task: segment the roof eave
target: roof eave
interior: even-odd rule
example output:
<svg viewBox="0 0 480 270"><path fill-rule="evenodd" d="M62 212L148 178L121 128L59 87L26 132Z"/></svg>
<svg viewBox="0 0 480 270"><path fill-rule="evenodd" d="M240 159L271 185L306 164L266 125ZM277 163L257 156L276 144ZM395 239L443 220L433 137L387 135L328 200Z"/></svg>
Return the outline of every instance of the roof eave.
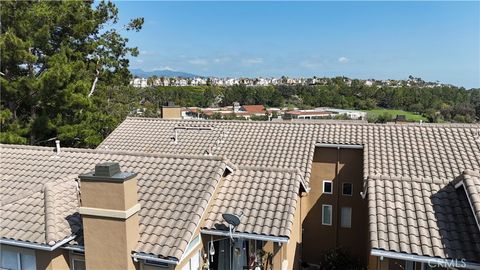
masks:
<svg viewBox="0 0 480 270"><path fill-rule="evenodd" d="M202 234L218 236L225 236L229 237L231 236L235 238L239 238L255 240L268 241L282 243L288 243L289 239L289 237L282 236L278 236L262 235L250 233L234 232L230 234L230 232L229 231L217 230L206 229L202 229L201 232Z"/></svg>
<svg viewBox="0 0 480 270"><path fill-rule="evenodd" d="M387 258L418 262L441 266L451 266L454 262L454 267L459 268L480 269L480 263L473 262L469 262L464 259L450 259L434 257L425 256L412 254L403 253L399 252L382 250L383 249L377 249L373 248L371 251L371 256L383 257Z"/></svg>
<svg viewBox="0 0 480 270"><path fill-rule="evenodd" d="M164 263L174 265L178 265L179 261L175 258L167 259L157 257L149 254L143 253L137 253L137 252L130 255L135 259L148 260L156 262Z"/></svg>
<svg viewBox="0 0 480 270"><path fill-rule="evenodd" d="M10 239L0 238L0 244L2 244L21 247L40 250L48 251L52 251L74 239L77 235L72 235L68 237L63 239L64 240L59 241L54 245L50 246L50 245L34 243L30 242L16 240Z"/></svg>

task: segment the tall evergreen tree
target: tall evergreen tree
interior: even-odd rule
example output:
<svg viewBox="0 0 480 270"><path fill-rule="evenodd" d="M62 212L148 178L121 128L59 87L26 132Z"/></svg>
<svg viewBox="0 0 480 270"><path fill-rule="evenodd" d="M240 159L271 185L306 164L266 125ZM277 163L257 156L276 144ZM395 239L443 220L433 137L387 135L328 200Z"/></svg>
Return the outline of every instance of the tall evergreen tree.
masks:
<svg viewBox="0 0 480 270"><path fill-rule="evenodd" d="M132 19L128 24L119 29L115 27L118 22L118 8L111 2L102 1L95 4L91 1L3 1L1 5L0 68L1 97L0 110L0 120L1 128L0 141L4 143L18 143L43 144L55 138L61 138L67 145L78 146L95 146L102 138L102 130L112 122L119 121L97 105L106 102L97 96L106 97L97 92L106 91L109 87L127 85L131 76L128 68L129 62L128 55L137 56L139 50L127 46L128 39L119 34L120 29L129 31L139 31L143 23L143 18Z"/></svg>

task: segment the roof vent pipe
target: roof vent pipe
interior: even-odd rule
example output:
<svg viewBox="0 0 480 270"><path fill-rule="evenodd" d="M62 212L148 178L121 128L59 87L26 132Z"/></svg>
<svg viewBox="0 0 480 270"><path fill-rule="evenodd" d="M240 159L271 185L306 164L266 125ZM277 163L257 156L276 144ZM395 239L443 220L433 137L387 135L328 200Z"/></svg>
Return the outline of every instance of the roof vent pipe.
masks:
<svg viewBox="0 0 480 270"><path fill-rule="evenodd" d="M56 148L56 154L59 155L61 151L60 144L60 140L55 140Z"/></svg>

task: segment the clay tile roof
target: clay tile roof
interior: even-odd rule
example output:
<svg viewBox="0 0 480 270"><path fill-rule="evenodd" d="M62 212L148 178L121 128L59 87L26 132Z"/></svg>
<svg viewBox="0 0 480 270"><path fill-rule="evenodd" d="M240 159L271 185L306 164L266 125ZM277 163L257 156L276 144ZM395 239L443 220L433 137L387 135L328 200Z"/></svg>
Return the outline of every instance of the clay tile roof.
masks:
<svg viewBox="0 0 480 270"><path fill-rule="evenodd" d="M1 215L0 224L0 235L2 238L18 240L51 246L75 233L80 228L74 224L80 224L79 216L74 214L78 210L79 201L77 196L78 192L78 187L71 177L61 179L51 179L52 181L43 185L38 186L32 183L34 187L28 192L23 191L21 196L6 196L2 198L0 210ZM2 177L1 184L9 184L14 182L15 177L9 177L8 180ZM2 162L5 161L2 156Z"/></svg>
<svg viewBox="0 0 480 270"><path fill-rule="evenodd" d="M271 169L255 167L240 167L231 174L227 176L220 187L217 196L210 209L204 225L204 229L224 230L228 230L228 225L221 216L226 213L241 215L241 224L234 230L237 232L280 237L290 237L295 212L299 198L298 193L301 182L301 177L298 171L294 170Z"/></svg>
<svg viewBox="0 0 480 270"><path fill-rule="evenodd" d="M332 113L325 111L288 111L287 114L296 115L329 115Z"/></svg>
<svg viewBox="0 0 480 270"><path fill-rule="evenodd" d="M466 169L480 170L480 125L438 124L426 124L380 125L376 124L323 122L319 123L264 122L242 121L184 120L168 120L153 118L129 118L120 124L102 143L97 149L106 149L160 153L185 154L202 154L208 149L212 155L224 156L237 165L299 169L308 185L315 143L351 144L364 146L364 178L375 175L421 179L447 184ZM189 131L179 132L177 142L173 144L174 127L183 126L201 127L208 126L212 130L201 132Z"/></svg>
<svg viewBox="0 0 480 270"><path fill-rule="evenodd" d="M248 113L252 114L265 113L266 111L264 106L262 105L242 105L243 110L244 110Z"/></svg>
<svg viewBox="0 0 480 270"><path fill-rule="evenodd" d="M468 200L463 191L455 188L450 184L445 186L441 184L385 179L381 177L368 180L368 197L369 209L370 237L372 248L403 253L434 257L458 259L463 258L471 262L480 262L480 233L473 214L469 206Z"/></svg>
<svg viewBox="0 0 480 270"><path fill-rule="evenodd" d="M272 168L299 169L308 186L315 145L319 143L330 144L360 145L364 147L363 171L368 190L371 247L405 253L446 258L464 258L479 262L480 246L480 232L475 222L479 198L476 176L466 181L468 197L463 193L454 190L451 183L465 170L480 170L480 125L447 124L443 125L431 124L380 125L349 122L311 122L303 123L224 121L203 121L167 120L147 118L127 118L97 149L131 150L166 153L180 153L210 149L211 154L225 156L238 166L256 166ZM192 126L210 126L211 134L191 137L187 134L173 145L168 139L174 127L179 125ZM231 186L222 186L224 205L218 205L217 209L234 211L231 201L240 199L224 192ZM211 227L220 222L218 212L210 213L207 227ZM474 213L468 204L468 198L473 202ZM241 230L258 233L247 226ZM242 183L240 174L238 182Z"/></svg>
<svg viewBox="0 0 480 270"><path fill-rule="evenodd" d="M180 259L197 227L210 199L220 180L228 163L222 158L211 156L192 156L162 155L64 148L57 157L52 148L8 145L0 145L0 151L2 163L0 167L0 185L1 201L0 238L52 245L56 242L78 232L78 216L77 182L71 176L90 172L96 164L103 162L119 162L123 171L138 172L138 190L141 209L139 213L140 221L140 239L135 251L165 257Z"/></svg>

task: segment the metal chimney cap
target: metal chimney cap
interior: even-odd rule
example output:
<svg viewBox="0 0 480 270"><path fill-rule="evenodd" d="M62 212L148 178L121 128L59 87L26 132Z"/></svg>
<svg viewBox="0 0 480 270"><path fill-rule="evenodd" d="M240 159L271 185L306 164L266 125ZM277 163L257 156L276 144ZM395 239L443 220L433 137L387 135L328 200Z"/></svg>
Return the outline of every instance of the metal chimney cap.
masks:
<svg viewBox="0 0 480 270"><path fill-rule="evenodd" d="M119 182L123 182L132 178L136 176L136 173L125 172L121 172L119 163L113 162L108 162L106 163L100 163L95 166L95 171L90 173L85 174L78 176L82 180L89 180L104 181Z"/></svg>
<svg viewBox="0 0 480 270"><path fill-rule="evenodd" d="M121 172L119 163L111 162L107 162L109 163L101 163L96 165L95 168L95 176L102 176L111 177L116 174Z"/></svg>

